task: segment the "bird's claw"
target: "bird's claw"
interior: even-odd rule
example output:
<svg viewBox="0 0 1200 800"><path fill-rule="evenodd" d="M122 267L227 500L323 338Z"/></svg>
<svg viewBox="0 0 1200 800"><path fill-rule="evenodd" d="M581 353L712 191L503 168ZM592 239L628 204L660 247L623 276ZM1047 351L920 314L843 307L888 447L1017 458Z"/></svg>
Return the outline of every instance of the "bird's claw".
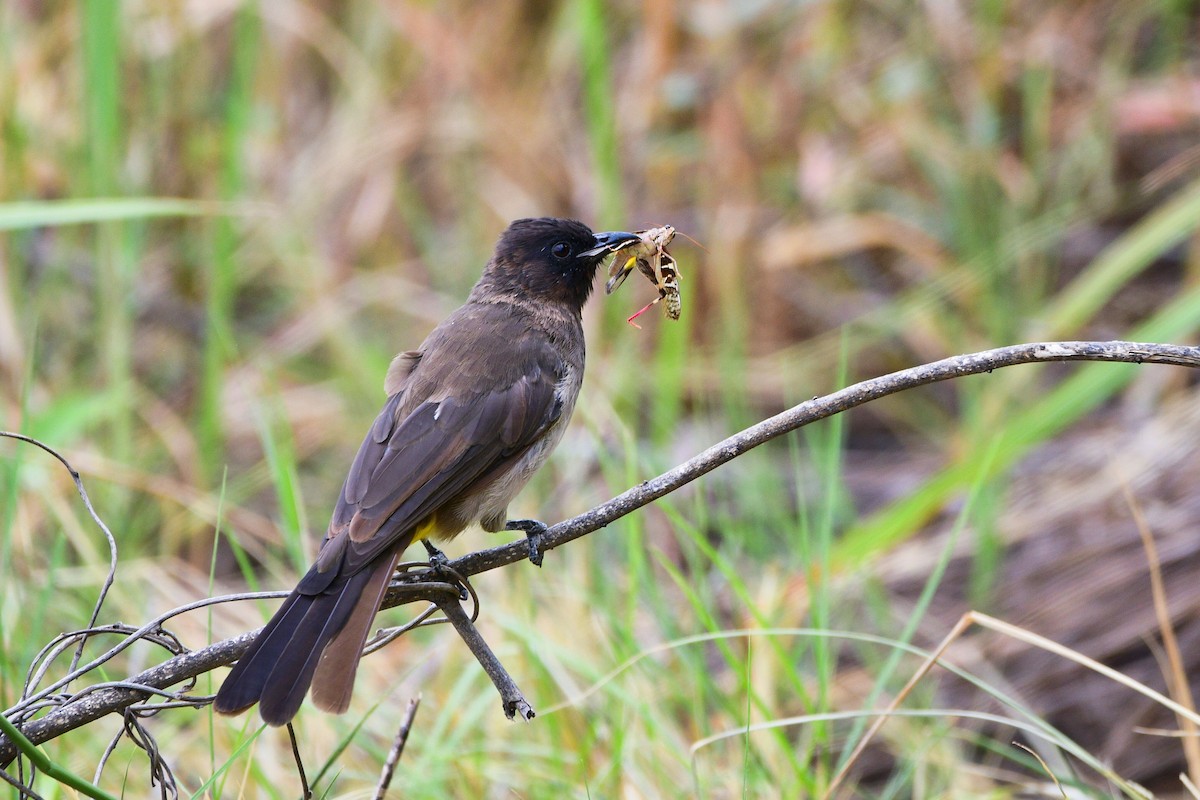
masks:
<svg viewBox="0 0 1200 800"><path fill-rule="evenodd" d="M425 547L429 556L430 569L439 576L459 586L460 600L466 600L469 596L467 589L461 585L461 579L455 571L447 568L451 560L427 539L422 539L422 543Z"/></svg>
<svg viewBox="0 0 1200 800"><path fill-rule="evenodd" d="M520 530L526 533L529 551L528 558L530 562L539 567L542 565L543 555L540 547L542 535L549 529L545 524L537 520L524 519L522 520L508 520L505 526L505 530Z"/></svg>
<svg viewBox="0 0 1200 800"><path fill-rule="evenodd" d="M449 564L449 559L441 550L437 548L427 539L422 539L422 543L426 549L429 556L429 562L433 571L441 573L444 567Z"/></svg>

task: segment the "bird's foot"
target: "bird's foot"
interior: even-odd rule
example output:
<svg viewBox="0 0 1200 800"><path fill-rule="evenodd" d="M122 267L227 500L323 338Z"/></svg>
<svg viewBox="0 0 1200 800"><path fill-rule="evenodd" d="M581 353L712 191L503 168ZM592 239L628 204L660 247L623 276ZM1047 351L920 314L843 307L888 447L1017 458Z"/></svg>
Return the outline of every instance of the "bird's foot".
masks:
<svg viewBox="0 0 1200 800"><path fill-rule="evenodd" d="M443 568L449 564L449 559L441 550L437 548L427 539L420 540L426 549L429 556L429 561L431 566L435 572L443 572Z"/></svg>
<svg viewBox="0 0 1200 800"><path fill-rule="evenodd" d="M453 570L448 568L450 560L441 550L437 548L427 539L421 539L422 543L425 547L429 556L430 569L439 576L459 586L460 600L467 600L470 594L462 583L463 579Z"/></svg>
<svg viewBox="0 0 1200 800"><path fill-rule="evenodd" d="M526 533L529 550L528 559L536 566L541 566L543 555L540 548L542 535L548 530L547 526L538 520L528 519L521 520L510 520L506 522L505 530L520 530Z"/></svg>

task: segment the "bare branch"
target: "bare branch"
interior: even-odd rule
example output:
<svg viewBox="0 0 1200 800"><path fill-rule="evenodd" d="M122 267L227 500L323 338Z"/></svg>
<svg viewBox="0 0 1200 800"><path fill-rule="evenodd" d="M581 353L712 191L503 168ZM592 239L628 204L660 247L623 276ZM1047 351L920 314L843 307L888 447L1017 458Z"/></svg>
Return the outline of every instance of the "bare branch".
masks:
<svg viewBox="0 0 1200 800"><path fill-rule="evenodd" d="M420 702L420 694L410 700L395 739L386 759L376 791L375 800L385 800L386 795L395 771L401 757Z"/></svg>
<svg viewBox="0 0 1200 800"><path fill-rule="evenodd" d="M1056 342L1023 344L954 357L864 381L823 397L807 401L731 436L662 475L645 482L584 513L550 527L540 536L539 547L546 552L601 528L667 494L760 445L810 423L903 390L1019 364L1070 361L1095 361L1166 364L1200 368L1200 348L1174 345L1115 341L1111 342ZM31 742L41 743L145 699L147 692L115 686L83 695L22 726ZM255 631L176 656L123 682L162 689L236 661L256 635ZM444 573L422 568L398 576L385 598L383 608L423 600L450 608L446 595L460 588L445 581ZM523 560L529 555L529 543L524 539L457 558L447 566L465 578ZM39 700L111 655L106 654L23 702L18 708L27 711ZM0 739L0 769L10 764L17 751L8 739ZM143 636L158 628L155 623L138 630ZM188 606L193 607L221 600L210 600Z"/></svg>
<svg viewBox="0 0 1200 800"><path fill-rule="evenodd" d="M811 423L900 391L951 379L974 375L1020 364L1073 361L1097 361L1166 364L1193 368L1200 367L1200 347L1116 341L1104 342L1073 341L1022 344L956 356L861 382L836 392L806 401L725 439L678 466L623 493L585 513L551 526L540 537L539 546L544 553L600 528L672 492L759 445ZM521 540L463 556L449 563L461 575L471 576L526 559L528 552L528 542Z"/></svg>
<svg viewBox="0 0 1200 800"><path fill-rule="evenodd" d="M452 599L439 604L439 607L454 626L492 681L501 696L505 714L510 720L518 715L524 720L528 721L536 715L516 684L457 601Z"/></svg>

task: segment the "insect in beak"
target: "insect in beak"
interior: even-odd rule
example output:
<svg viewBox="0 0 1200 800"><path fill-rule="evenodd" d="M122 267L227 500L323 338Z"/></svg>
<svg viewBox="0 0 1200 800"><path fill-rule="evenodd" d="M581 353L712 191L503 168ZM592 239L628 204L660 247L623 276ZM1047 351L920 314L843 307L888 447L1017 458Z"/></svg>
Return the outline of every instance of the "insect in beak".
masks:
<svg viewBox="0 0 1200 800"><path fill-rule="evenodd" d="M636 327L635 319L659 301L665 300L664 308L671 319L678 320L682 311L678 284L679 274L677 263L666 249L676 233L674 227L668 225L637 232L635 241L625 243L616 249L617 255L610 267L605 292L610 294L623 283L626 277L636 268L651 281L659 291L659 297L626 320Z"/></svg>

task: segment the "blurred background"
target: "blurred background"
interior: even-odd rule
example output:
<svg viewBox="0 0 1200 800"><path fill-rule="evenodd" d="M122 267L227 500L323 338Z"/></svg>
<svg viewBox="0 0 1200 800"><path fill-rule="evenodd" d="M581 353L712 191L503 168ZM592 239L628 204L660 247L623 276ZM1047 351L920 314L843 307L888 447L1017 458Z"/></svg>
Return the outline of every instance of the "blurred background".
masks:
<svg viewBox="0 0 1200 800"><path fill-rule="evenodd" d="M1109 338L1192 343L1200 326L1200 86L1196 4L1186 0L693 2L402 2L11 0L0 6L0 425L57 447L80 472L121 547L117 584L100 620L136 622L213 593L290 587L313 553L350 460L380 404L386 365L462 301L508 220L529 215L575 216L597 229L676 225L684 310L678 323L652 309L634 329L623 320L655 295L640 277L586 309L590 354L583 396L564 444L511 511L553 522L581 512L767 415L855 381L962 352L1028 341ZM451 629L419 630L364 661L350 714L336 719L304 709L297 726L308 775L326 797L369 797L407 699L424 697L394 785L407 797L817 797L863 731L864 711L887 703L921 661L897 646L933 647L971 607L1061 642L1188 704L1186 674L1200 667L1196 379L1182 368L1087 364L1018 367L892 396L748 453L682 491L548 556L543 571L523 564L479 577L483 630L540 715L530 724L507 723L490 683ZM853 793L866 797L1017 797L1063 785L1076 796L1132 795L1131 780L1182 797L1179 772L1200 770L1195 741L1152 734L1181 724L1161 707L1060 657L974 630L949 652L985 689L935 669L853 769ZM29 446L0 444L0 697L15 702L34 653L59 631L83 627L107 566L107 549L59 466ZM257 722L177 709L148 723L186 796L294 797L300 791L286 736ZM259 626L276 604L263 601L187 616L173 627L191 648ZM119 723L114 719L47 744L52 756L89 777ZM99 783L149 796L146 755L124 742ZM136 648L105 677L123 676L163 655ZM447 548L451 556L505 541L470 532ZM1154 558L1139 536L1139 518L1158 546Z"/></svg>

